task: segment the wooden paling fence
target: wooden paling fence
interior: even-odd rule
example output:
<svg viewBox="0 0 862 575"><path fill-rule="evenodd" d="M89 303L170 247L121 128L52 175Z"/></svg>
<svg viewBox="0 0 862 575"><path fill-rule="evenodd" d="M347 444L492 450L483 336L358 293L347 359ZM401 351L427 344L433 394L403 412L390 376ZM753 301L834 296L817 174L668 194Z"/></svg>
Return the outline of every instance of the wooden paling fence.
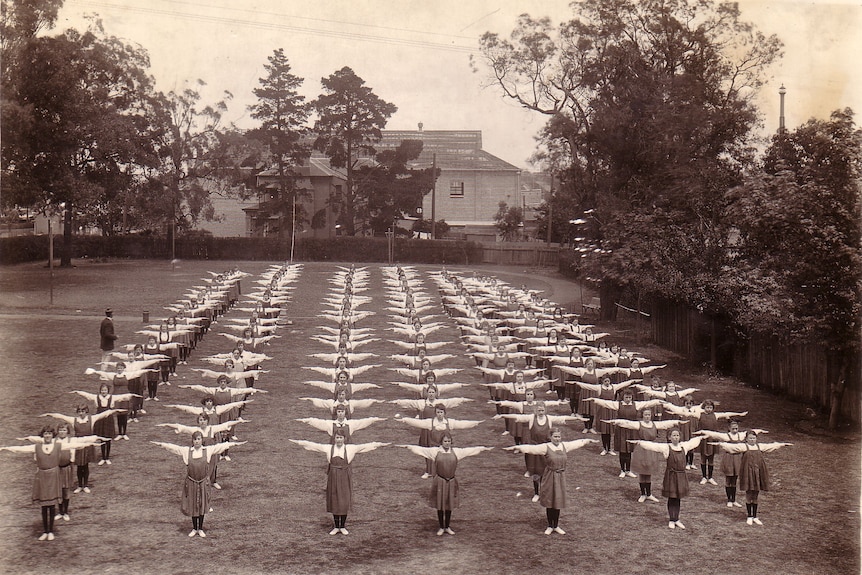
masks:
<svg viewBox="0 0 862 575"><path fill-rule="evenodd" d="M658 345L684 355L693 361L702 362L710 360L711 329L716 328L719 366L723 372L736 376L747 383L829 411L831 391L827 385L827 355L822 347L815 345L787 345L776 339L761 337L741 340L725 325L713 326L711 319L687 306L661 301L652 307L651 321L653 340ZM845 420L860 422L862 398L862 378L858 353L847 371L847 378L840 413Z"/></svg>
<svg viewBox="0 0 862 575"><path fill-rule="evenodd" d="M542 267L558 267L560 249L558 245L538 242L509 242L493 243L481 242L483 263L502 265L520 265Z"/></svg>

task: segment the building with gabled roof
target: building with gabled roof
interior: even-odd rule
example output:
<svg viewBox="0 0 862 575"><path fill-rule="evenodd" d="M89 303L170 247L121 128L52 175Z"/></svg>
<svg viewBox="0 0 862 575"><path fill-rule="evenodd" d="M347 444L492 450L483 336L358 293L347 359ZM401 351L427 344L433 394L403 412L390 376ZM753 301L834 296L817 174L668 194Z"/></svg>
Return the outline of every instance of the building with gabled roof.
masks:
<svg viewBox="0 0 862 575"><path fill-rule="evenodd" d="M435 161L440 171L433 194L426 194L415 216L428 219L445 220L450 227L450 236L493 241L496 237L495 218L501 201L511 206L524 206L520 169L482 149L482 132L474 130L444 130L424 131L420 130L384 130L381 141L373 144L377 152L395 148L404 140L421 140L424 147L419 157L408 164L409 168L417 169L430 168ZM299 237L327 238L337 235L337 213L330 207L329 199L341 192L346 184L346 169L332 167L326 157L315 151L305 164L298 168L297 188L305 192L300 203L308 221L298 229ZM205 225L216 235L276 236L283 217L275 207L278 179L276 169L266 169L254 177L258 198L246 201L224 200L215 207L222 220ZM367 158L359 158L360 163L374 161Z"/></svg>
<svg viewBox="0 0 862 575"><path fill-rule="evenodd" d="M297 226L297 232L303 237L325 238L336 235L336 215L329 205L329 201L332 196L340 194L346 182L346 170L339 168L332 168L328 158L320 155L312 155L303 165L294 170L300 174L295 181L299 203L311 225ZM246 216L246 236L270 236L278 234L280 223L280 213L274 206L279 185L277 168L260 171L256 176L255 186L259 193L257 203L242 209Z"/></svg>
<svg viewBox="0 0 862 575"><path fill-rule="evenodd" d="M440 173L433 193L424 197L422 207L422 218L444 220L451 228L450 234L461 235L470 239L490 239L496 237L495 218L501 201L510 206L522 206L520 177L521 169L483 150L481 130L441 130L423 131L421 123L418 130L386 130L382 132L382 140L374 145L378 151L397 147L402 140L418 140L423 142L423 150L419 157L408 165L411 169L430 168L435 161Z"/></svg>

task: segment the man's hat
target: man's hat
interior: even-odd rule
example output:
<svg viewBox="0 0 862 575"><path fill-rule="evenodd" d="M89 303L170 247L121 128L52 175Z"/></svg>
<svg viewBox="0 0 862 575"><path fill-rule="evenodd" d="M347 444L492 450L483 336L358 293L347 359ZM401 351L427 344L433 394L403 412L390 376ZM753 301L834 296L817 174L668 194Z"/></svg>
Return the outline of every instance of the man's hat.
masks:
<svg viewBox="0 0 862 575"><path fill-rule="evenodd" d="M112 308L106 308L105 310L105 314L108 315L112 314L113 312Z"/></svg>

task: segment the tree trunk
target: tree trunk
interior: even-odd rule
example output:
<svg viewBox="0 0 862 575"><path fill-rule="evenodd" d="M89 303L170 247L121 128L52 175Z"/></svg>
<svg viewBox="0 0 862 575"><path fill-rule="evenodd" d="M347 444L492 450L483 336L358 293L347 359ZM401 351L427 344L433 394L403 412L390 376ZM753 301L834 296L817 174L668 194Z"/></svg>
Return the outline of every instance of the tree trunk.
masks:
<svg viewBox="0 0 862 575"><path fill-rule="evenodd" d="M72 215L71 206L67 201L64 213L63 241L62 246L60 267L72 267Z"/></svg>
<svg viewBox="0 0 862 575"><path fill-rule="evenodd" d="M601 306L599 316L600 320L607 321L615 321L617 314L617 304L621 295L622 291L620 286L607 280L602 280L599 289L599 297L601 301Z"/></svg>
<svg viewBox="0 0 862 575"><path fill-rule="evenodd" d="M717 332L717 323L715 317L711 315L710 322L710 365L713 370L717 370L717 348L718 346L717 341L718 337Z"/></svg>
<svg viewBox="0 0 862 575"><path fill-rule="evenodd" d="M846 377L849 360L848 353L839 351L831 351L827 353L827 381L830 391L830 411L828 425L829 430L836 430L840 417L840 409L846 384Z"/></svg>

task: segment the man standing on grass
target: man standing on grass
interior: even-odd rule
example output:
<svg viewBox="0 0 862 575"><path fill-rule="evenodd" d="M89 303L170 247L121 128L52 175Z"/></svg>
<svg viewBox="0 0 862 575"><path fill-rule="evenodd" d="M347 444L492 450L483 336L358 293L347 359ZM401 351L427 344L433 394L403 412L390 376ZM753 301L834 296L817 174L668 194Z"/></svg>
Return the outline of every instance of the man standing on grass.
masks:
<svg viewBox="0 0 862 575"><path fill-rule="evenodd" d="M114 341L119 337L115 335L112 317L114 313L110 307L105 310L105 317L102 321L100 327L100 347L102 351L102 365L111 360L111 353L114 348Z"/></svg>

